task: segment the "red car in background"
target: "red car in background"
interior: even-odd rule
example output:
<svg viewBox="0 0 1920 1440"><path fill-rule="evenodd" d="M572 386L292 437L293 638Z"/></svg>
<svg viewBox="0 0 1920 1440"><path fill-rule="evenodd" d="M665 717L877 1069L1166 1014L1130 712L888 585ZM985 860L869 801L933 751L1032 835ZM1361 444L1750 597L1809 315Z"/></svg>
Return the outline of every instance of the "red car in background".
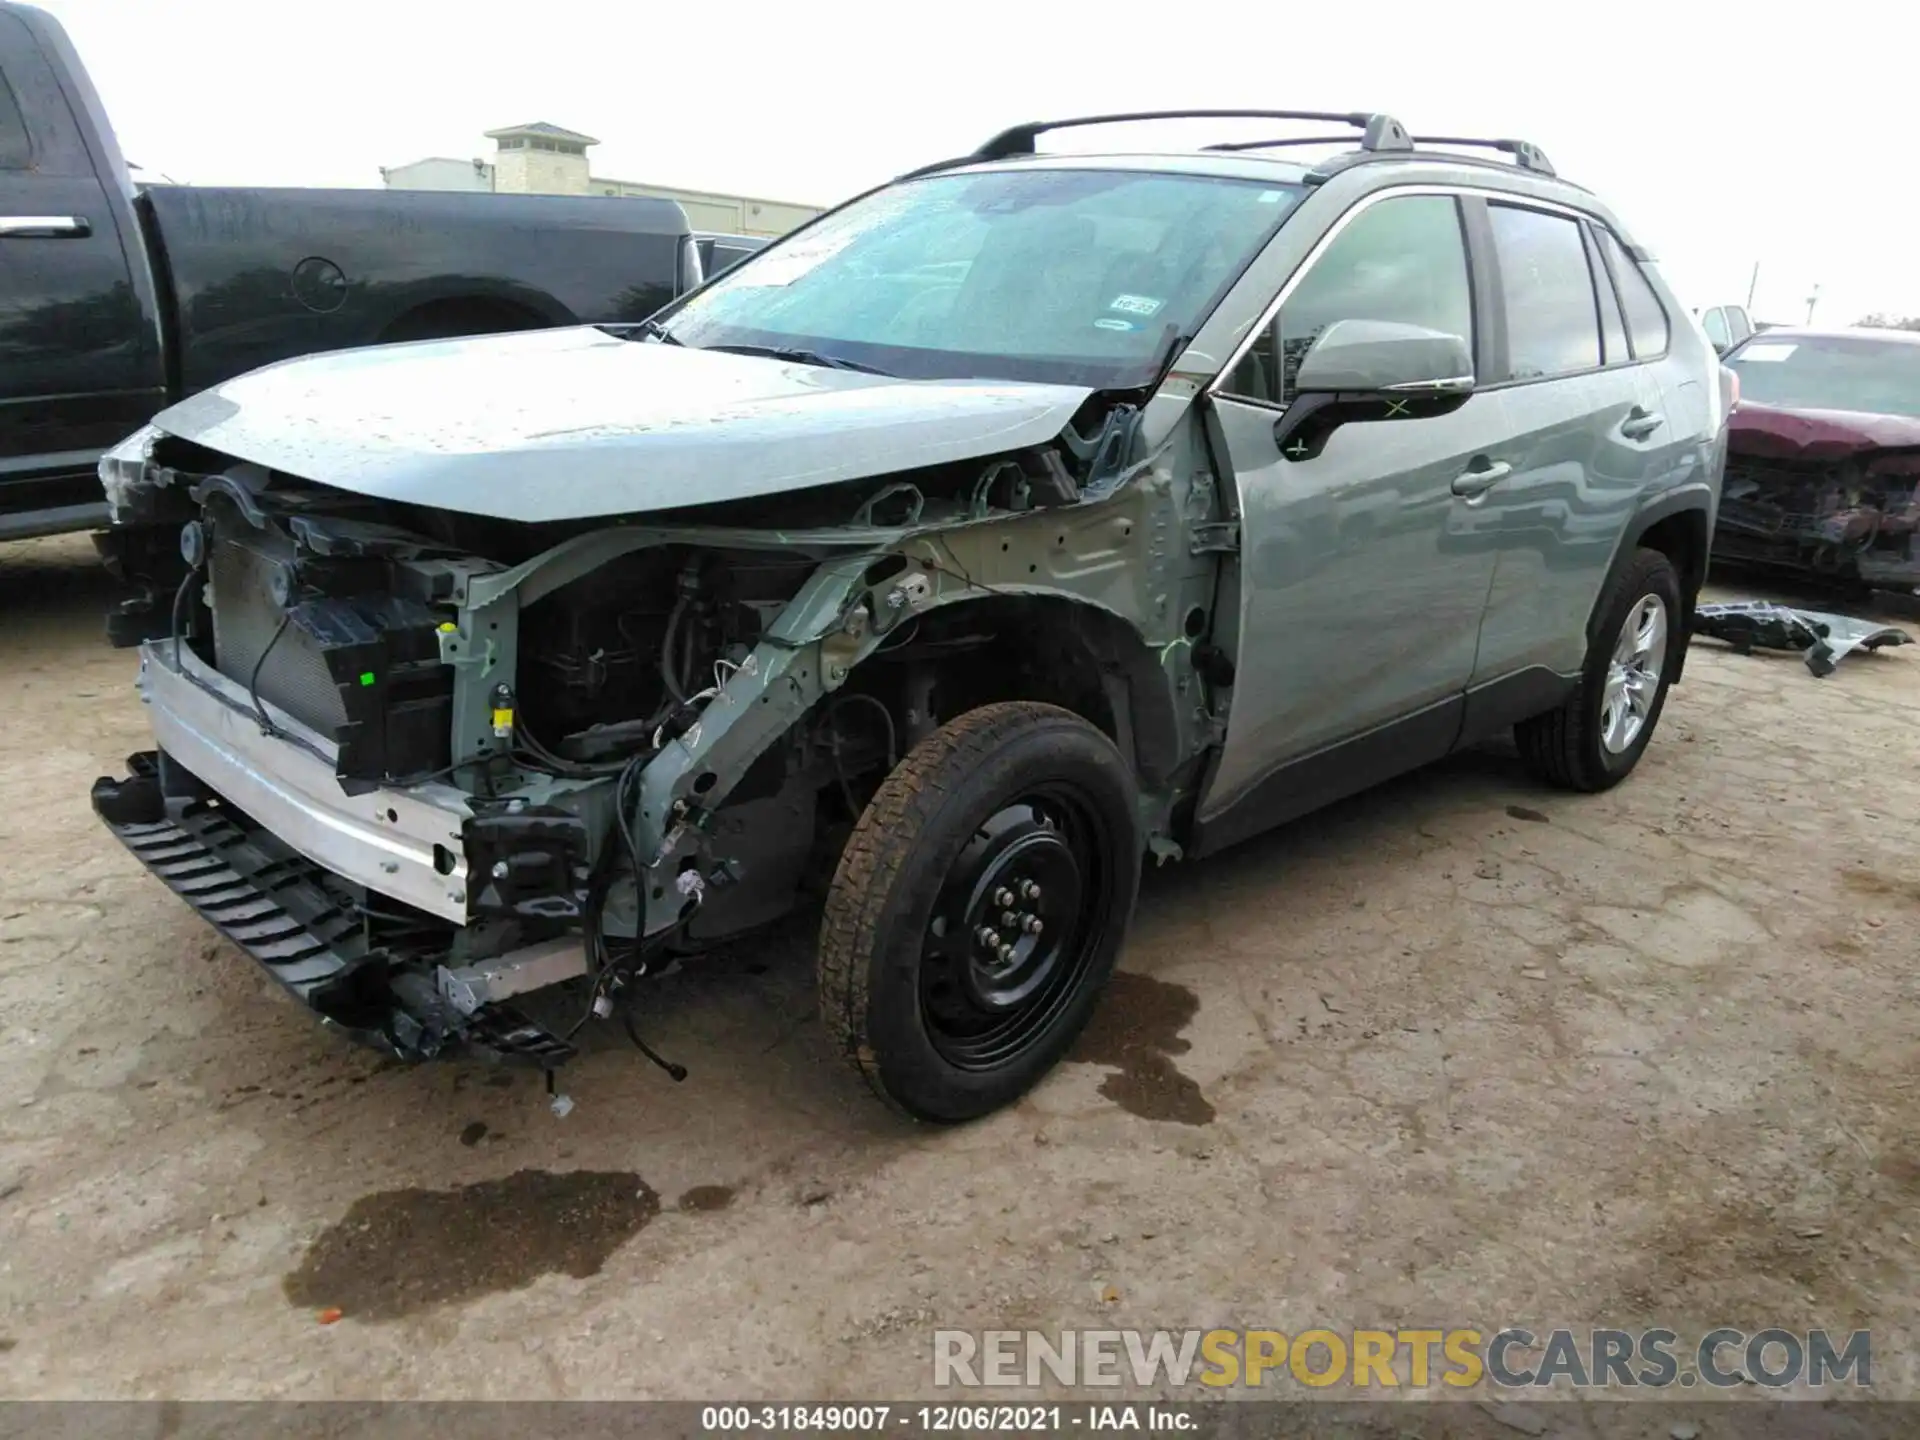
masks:
<svg viewBox="0 0 1920 1440"><path fill-rule="evenodd" d="M1738 375L1740 402L1731 416L1728 460L1713 547L1714 559L1780 569L1849 586L1913 592L1920 580L1920 333L1895 330L1775 328L1756 333L1730 351L1722 361Z"/></svg>

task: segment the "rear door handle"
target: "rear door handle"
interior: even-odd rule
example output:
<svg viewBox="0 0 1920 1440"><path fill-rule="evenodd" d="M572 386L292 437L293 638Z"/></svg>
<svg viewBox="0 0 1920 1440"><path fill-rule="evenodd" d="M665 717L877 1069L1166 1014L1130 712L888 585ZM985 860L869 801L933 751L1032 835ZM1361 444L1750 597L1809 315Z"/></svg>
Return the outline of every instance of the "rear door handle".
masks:
<svg viewBox="0 0 1920 1440"><path fill-rule="evenodd" d="M1513 467L1510 463L1502 461L1477 464L1463 472L1452 482L1451 492L1454 496L1469 499L1476 499L1482 496L1496 484L1511 475Z"/></svg>
<svg viewBox="0 0 1920 1440"><path fill-rule="evenodd" d="M1622 423L1619 428L1622 435L1627 438L1636 440L1643 439L1650 435L1664 423L1662 416L1636 407Z"/></svg>
<svg viewBox="0 0 1920 1440"><path fill-rule="evenodd" d="M12 216L0 215L0 237L31 238L83 238L91 233L90 223L85 217L69 216Z"/></svg>

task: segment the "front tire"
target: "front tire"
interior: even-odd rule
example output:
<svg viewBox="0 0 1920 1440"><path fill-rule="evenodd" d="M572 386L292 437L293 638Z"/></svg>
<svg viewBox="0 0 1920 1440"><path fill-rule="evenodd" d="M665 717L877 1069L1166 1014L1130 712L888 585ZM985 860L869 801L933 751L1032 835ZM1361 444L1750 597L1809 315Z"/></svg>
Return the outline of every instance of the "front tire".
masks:
<svg viewBox="0 0 1920 1440"><path fill-rule="evenodd" d="M1633 771L1656 729L1686 638L1678 577L1669 558L1659 552L1640 548L1604 593L1595 613L1588 655L1575 690L1559 708L1515 725L1515 738L1523 763L1541 779L1560 788L1592 793L1611 788Z"/></svg>
<svg viewBox="0 0 1920 1440"><path fill-rule="evenodd" d="M1122 946L1137 894L1141 851L1132 772L1108 738L1078 716L1055 706L1018 702L989 705L957 717L920 743L887 777L863 813L841 857L826 904L818 948L819 1003L829 1035L878 1096L912 1118L952 1124L986 1115L1023 1095L1064 1055L1090 1014Z"/></svg>

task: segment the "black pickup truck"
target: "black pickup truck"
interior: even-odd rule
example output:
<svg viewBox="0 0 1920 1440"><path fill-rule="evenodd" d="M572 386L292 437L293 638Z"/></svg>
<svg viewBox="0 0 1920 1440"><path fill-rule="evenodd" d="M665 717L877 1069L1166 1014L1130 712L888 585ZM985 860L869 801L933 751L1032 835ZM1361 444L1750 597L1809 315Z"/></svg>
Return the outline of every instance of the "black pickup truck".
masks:
<svg viewBox="0 0 1920 1440"><path fill-rule="evenodd" d="M107 521L95 465L101 453L178 398L268 363L314 352L385 343L561 325L641 320L702 279L701 249L677 203L649 199L408 192L134 186L85 68L60 25L41 10L0 0L0 541L95 528ZM132 532L102 537L109 564L163 538Z"/></svg>

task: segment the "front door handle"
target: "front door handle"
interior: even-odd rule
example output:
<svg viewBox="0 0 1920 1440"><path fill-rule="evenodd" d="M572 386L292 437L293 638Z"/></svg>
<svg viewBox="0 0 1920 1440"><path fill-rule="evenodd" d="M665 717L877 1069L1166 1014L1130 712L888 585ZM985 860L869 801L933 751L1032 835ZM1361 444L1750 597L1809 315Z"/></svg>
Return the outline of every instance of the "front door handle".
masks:
<svg viewBox="0 0 1920 1440"><path fill-rule="evenodd" d="M1454 496L1472 500L1481 497L1497 483L1511 475L1513 468L1509 462L1497 462L1479 463L1463 472L1452 482L1451 492Z"/></svg>
<svg viewBox="0 0 1920 1440"><path fill-rule="evenodd" d="M90 223L86 218L74 216L12 216L0 215L0 237L29 238L84 238L91 233Z"/></svg>
<svg viewBox="0 0 1920 1440"><path fill-rule="evenodd" d="M1664 423L1662 415L1636 407L1621 424L1619 428L1622 435L1629 439L1638 440L1643 439L1650 435Z"/></svg>

